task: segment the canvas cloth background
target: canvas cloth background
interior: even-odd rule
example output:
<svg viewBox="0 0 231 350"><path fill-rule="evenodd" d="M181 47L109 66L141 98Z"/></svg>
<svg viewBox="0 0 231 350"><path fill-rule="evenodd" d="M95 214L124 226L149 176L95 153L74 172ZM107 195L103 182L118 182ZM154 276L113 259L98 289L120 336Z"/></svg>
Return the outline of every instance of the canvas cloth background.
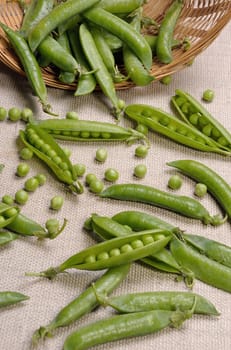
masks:
<svg viewBox="0 0 231 350"><path fill-rule="evenodd" d="M30 162L30 176L42 171L47 177L47 183L31 195L28 202L21 211L43 225L49 217L68 218L68 225L64 232L54 241L37 242L35 238L21 238L0 249L0 290L15 290L29 295L30 299L19 305L0 310L0 350L29 350L31 335L39 326L48 324L61 308L83 291L101 273L83 272L72 270L67 274L60 275L52 281L27 277L23 274L27 271L38 271L57 265L76 252L94 243L94 239L83 230L83 222L93 213L110 216L120 211L134 209L153 214L185 230L231 245L230 222L218 227L207 227L199 222L156 208L143 204L105 200L101 200L86 190L84 194L77 197L69 193L64 186L55 179L38 159L34 158ZM162 136L150 132L151 150L144 160L133 157L136 145L129 147L122 143L109 143L104 145L108 151L108 159L103 165L94 161L95 150L103 144L64 142L59 142L72 151L71 159L75 163L80 162L86 164L87 172L92 172L102 179L106 168L111 167L118 169L120 176L119 183L128 182L144 183L165 190L169 176L176 171L167 167L166 162L178 159L195 159L209 165L230 183L230 159L219 155L199 152L175 143ZM127 104L136 103L146 103L170 111L169 101L176 88L185 90L200 100L204 90L208 88L215 90L214 102L204 105L231 132L231 91L230 87L231 67L230 51L231 47L231 26L229 23L211 46L196 59L193 65L176 74L168 87L156 82L145 88L135 88L117 93ZM231 348L231 305L230 294L207 285L197 280L193 291L210 299L221 313L219 317L196 316L184 323L180 329L167 329L156 334L116 342L99 346L95 349L127 350L154 349L168 350L173 349L184 350L205 349L216 350L227 350ZM6 164L1 176L1 196L14 193L23 186L25 179L15 177L16 166L20 161L18 152L20 148L16 142L20 128L24 127L23 123L14 123L5 121L0 123L0 163ZM71 92L48 88L49 101L62 118L67 111L74 110L84 119L114 122L107 106L102 102L100 92L88 96L75 98ZM32 108L38 118L46 118L25 79L0 64L0 104L8 109L13 106ZM134 263L127 278L113 294L119 294L133 292L169 290L187 290L183 283L176 283L173 275L162 273ZM79 327L112 314L109 309L101 308L84 317L70 326L56 331L54 337L41 344L38 350L61 350L66 336ZM49 201L55 194L61 194L65 201L61 211L54 213L49 208ZM137 163L146 163L149 172L144 180L138 180L133 177L133 169ZM184 176L183 186L178 193L193 196L194 182ZM215 215L221 209L208 194L201 202ZM124 119L120 125L133 126L132 122Z"/></svg>

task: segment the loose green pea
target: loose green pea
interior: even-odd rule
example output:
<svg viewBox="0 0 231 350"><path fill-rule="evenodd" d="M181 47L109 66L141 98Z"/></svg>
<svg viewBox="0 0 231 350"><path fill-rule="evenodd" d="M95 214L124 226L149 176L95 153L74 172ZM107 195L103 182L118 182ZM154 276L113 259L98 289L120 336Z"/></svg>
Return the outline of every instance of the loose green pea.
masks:
<svg viewBox="0 0 231 350"><path fill-rule="evenodd" d="M173 175L169 178L168 183L168 187L174 190L180 189L182 185L182 178L178 175Z"/></svg>
<svg viewBox="0 0 231 350"><path fill-rule="evenodd" d="M97 180L97 176L96 175L92 173L88 173L86 176L85 180L87 185L91 185L89 184L93 181L96 181Z"/></svg>
<svg viewBox="0 0 231 350"><path fill-rule="evenodd" d="M203 100L207 102L212 102L214 98L215 95L213 90L209 89L208 89L204 91L202 97Z"/></svg>
<svg viewBox="0 0 231 350"><path fill-rule="evenodd" d="M51 199L50 204L50 208L54 210L60 210L62 208L64 201L63 197L58 195L56 196L55 196Z"/></svg>
<svg viewBox="0 0 231 350"><path fill-rule="evenodd" d="M20 153L20 157L24 160L28 160L32 158L33 156L33 152L29 149L26 147L25 147L21 149Z"/></svg>
<svg viewBox="0 0 231 350"><path fill-rule="evenodd" d="M104 148L100 148L96 150L96 152L95 159L99 162L105 162L107 158L108 154L106 149Z"/></svg>
<svg viewBox="0 0 231 350"><path fill-rule="evenodd" d="M134 169L134 175L138 178L143 178L145 177L147 172L147 168L146 165L142 164L137 165Z"/></svg>
<svg viewBox="0 0 231 350"><path fill-rule="evenodd" d="M146 125L139 123L136 128L136 130L143 134L147 136L148 134L149 129L148 128Z"/></svg>
<svg viewBox="0 0 231 350"><path fill-rule="evenodd" d="M51 235L55 234L54 235L58 232L59 228L59 221L56 219L48 219L45 224L45 226L49 234Z"/></svg>
<svg viewBox="0 0 231 350"><path fill-rule="evenodd" d="M140 145L136 147L135 152L135 156L139 157L140 158L145 158L147 156L148 152L148 147L144 145Z"/></svg>
<svg viewBox="0 0 231 350"><path fill-rule="evenodd" d="M23 190L18 190L15 194L15 202L22 205L26 203L27 202L29 197L27 192L26 191L22 189Z"/></svg>
<svg viewBox="0 0 231 350"><path fill-rule="evenodd" d="M168 75L160 79L160 82L164 85L169 85L172 81L172 76L170 75Z"/></svg>
<svg viewBox="0 0 231 350"><path fill-rule="evenodd" d="M39 186L40 186L44 185L46 182L46 176L44 174L40 173L41 174L38 174L34 177L38 180Z"/></svg>
<svg viewBox="0 0 231 350"><path fill-rule="evenodd" d="M21 119L26 122L27 122L33 118L33 111L29 108L23 108L21 112Z"/></svg>
<svg viewBox="0 0 231 350"><path fill-rule="evenodd" d="M24 189L29 192L33 192L38 188L39 184L39 182L37 178L35 177L31 177L33 178L30 178L27 180L26 181L24 184Z"/></svg>
<svg viewBox="0 0 231 350"><path fill-rule="evenodd" d="M25 163L20 163L17 167L17 168L16 172L17 176L22 177L24 177L29 173L30 169L29 165Z"/></svg>
<svg viewBox="0 0 231 350"><path fill-rule="evenodd" d="M198 197L204 197L206 195L207 191L207 186L205 184L201 183L197 183L195 186L194 194Z"/></svg>
<svg viewBox="0 0 231 350"><path fill-rule="evenodd" d="M104 174L104 178L108 181L113 182L117 181L119 177L119 173L116 169L110 168L106 169L106 170Z"/></svg>
<svg viewBox="0 0 231 350"><path fill-rule="evenodd" d="M103 190L104 186L103 182L101 180L97 179L96 180L92 180L89 185L90 190L94 193L99 193Z"/></svg>
<svg viewBox="0 0 231 350"><path fill-rule="evenodd" d="M71 119L78 120L79 118L78 114L76 114L78 113L74 111L70 111L66 113L66 119Z"/></svg>
<svg viewBox="0 0 231 350"><path fill-rule="evenodd" d="M2 198L2 202L8 205L12 205L14 202L14 198L10 195L4 195Z"/></svg>
<svg viewBox="0 0 231 350"><path fill-rule="evenodd" d="M4 107L0 107L0 121L4 121L6 119L7 115L7 111Z"/></svg>
<svg viewBox="0 0 231 350"><path fill-rule="evenodd" d="M21 119L21 110L16 107L11 107L13 108L10 108L8 112L8 116L9 120L15 122Z"/></svg>
<svg viewBox="0 0 231 350"><path fill-rule="evenodd" d="M84 175L86 170L86 166L85 165L81 163L78 163L73 166L76 174L78 178L79 177L80 177Z"/></svg>

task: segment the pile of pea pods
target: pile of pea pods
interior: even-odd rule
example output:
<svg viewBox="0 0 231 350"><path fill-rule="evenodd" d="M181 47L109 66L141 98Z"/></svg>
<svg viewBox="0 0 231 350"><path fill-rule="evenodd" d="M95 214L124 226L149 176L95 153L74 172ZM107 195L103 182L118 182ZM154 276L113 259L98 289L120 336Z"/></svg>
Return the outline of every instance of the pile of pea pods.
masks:
<svg viewBox="0 0 231 350"><path fill-rule="evenodd" d="M19 1L23 8L24 15L19 31L15 31L4 24L0 24L17 55L21 63L35 95L39 98L45 112L55 115L47 100L47 92L41 71L41 67L45 68L49 66L53 71L60 83L71 84L75 89L75 97L91 93L98 85L112 105L112 112L119 119L126 103L119 99L116 92L116 83L128 80L135 85L142 86L149 84L154 80L151 69L154 58L163 64L169 64L172 60L172 49L177 46L181 46L183 41L174 40L173 35L174 29L183 7L183 0L175 0L167 10L161 24L157 24L154 20L143 16L143 10L144 0L115 1L109 0L92 0L88 1L74 0L61 1L50 0L31 1L27 6L23 1ZM144 27L150 26L155 29L152 35L142 33ZM117 67L123 67L122 71Z"/></svg>

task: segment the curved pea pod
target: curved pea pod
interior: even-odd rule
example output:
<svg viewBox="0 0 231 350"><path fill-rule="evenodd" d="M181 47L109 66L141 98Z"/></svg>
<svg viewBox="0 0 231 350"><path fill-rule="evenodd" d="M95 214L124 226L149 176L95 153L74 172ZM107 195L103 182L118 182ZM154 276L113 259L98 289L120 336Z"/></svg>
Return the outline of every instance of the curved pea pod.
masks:
<svg viewBox="0 0 231 350"><path fill-rule="evenodd" d="M189 244L194 248L198 250L201 254L203 254L209 258L216 261L221 264L231 268L231 247L221 243L214 240L209 239L200 235L187 234L183 233L182 232L182 236L186 241Z"/></svg>
<svg viewBox="0 0 231 350"><path fill-rule="evenodd" d="M208 190L211 194L218 202L225 211L231 220L231 186L217 173L214 170L202 163L194 160L177 160L168 163L168 165L178 169L184 174L197 181L206 185Z"/></svg>
<svg viewBox="0 0 231 350"><path fill-rule="evenodd" d="M216 119L206 110L203 105L192 96L188 93L182 90L177 89L174 96L170 99L172 103L179 115L184 121L200 131L204 134L212 139L217 145L219 147L230 152L231 150L231 133Z"/></svg>
<svg viewBox="0 0 231 350"><path fill-rule="evenodd" d="M123 265L142 258L159 251L165 247L172 237L171 231L163 230L153 230L146 232L148 231L133 234L128 236L115 238L92 246L72 256L55 268L52 267L39 273L26 273L30 276L46 277L50 279L54 278L58 274L72 268L83 270L100 270Z"/></svg>
<svg viewBox="0 0 231 350"><path fill-rule="evenodd" d="M219 148L215 142L204 134L187 124L181 121L172 115L165 112L160 109L148 105L142 104L132 104L125 107L125 115L139 123L146 125L150 130L157 132L162 135L188 147L202 151L207 152L211 152L218 153L224 155L231 155L229 151Z"/></svg>
<svg viewBox="0 0 231 350"><path fill-rule="evenodd" d="M9 243L14 240L18 238L18 235L15 234L11 232L7 231L0 231L0 246L2 246Z"/></svg>
<svg viewBox="0 0 231 350"><path fill-rule="evenodd" d="M107 123L103 122L82 120L58 119L60 120L52 119L48 119L39 122L39 127L43 129L55 138L59 139L75 141L125 141L130 144L138 140L143 140L148 141L145 135L133 129L129 128L124 128L115 124Z"/></svg>
<svg viewBox="0 0 231 350"><path fill-rule="evenodd" d="M70 160L62 149L57 143L52 136L48 134L45 130L36 125L28 124L25 131L20 130L20 137L24 144L30 149L31 149L35 155L47 164L47 165L53 172L60 181L68 185L71 191L79 194L83 192L83 187L81 183L77 181L77 177L73 166Z"/></svg>
<svg viewBox="0 0 231 350"><path fill-rule="evenodd" d="M223 218L219 217L219 215L211 216L208 211L199 201L187 196L181 196L168 192L166 192L150 186L138 184L126 183L128 184L115 184L108 187L98 195L102 198L108 198L127 201L139 202L148 204L169 210L177 213L181 215L199 220L204 224L218 225L222 224L226 221L227 217Z"/></svg>
<svg viewBox="0 0 231 350"><path fill-rule="evenodd" d="M216 315L216 316L220 315L220 314L215 307L209 300L198 294L190 292L172 291L153 291L149 292L139 293L134 293L126 294L102 299L99 293L99 299L101 303L105 306L110 306L116 310L121 313L126 313L141 312L155 310L165 310L174 311L179 310L184 311L192 309L195 299L196 299L194 311L194 314ZM98 291L96 288L96 292L98 295Z"/></svg>
<svg viewBox="0 0 231 350"><path fill-rule="evenodd" d="M20 209L16 206L14 205L10 206L3 203L0 203L0 228L2 228L7 226L14 221L17 216L19 215Z"/></svg>
<svg viewBox="0 0 231 350"><path fill-rule="evenodd" d="M101 0L99 4L98 4L95 6L101 7L105 10L112 13L117 14L125 13L129 13L135 10L144 4L145 1L143 0L126 0L128 1L121 0L117 1L105 0Z"/></svg>
<svg viewBox="0 0 231 350"><path fill-rule="evenodd" d="M13 291L1 291L0 294L0 308L15 304L25 300L29 299L29 297L21 293Z"/></svg>
<svg viewBox="0 0 231 350"><path fill-rule="evenodd" d="M231 268L230 268L212 260L203 254L202 254L185 242L177 238L173 238L170 243L170 249L177 262L182 266L188 268L194 272L195 278L199 279L205 283L228 292L231 292Z"/></svg>

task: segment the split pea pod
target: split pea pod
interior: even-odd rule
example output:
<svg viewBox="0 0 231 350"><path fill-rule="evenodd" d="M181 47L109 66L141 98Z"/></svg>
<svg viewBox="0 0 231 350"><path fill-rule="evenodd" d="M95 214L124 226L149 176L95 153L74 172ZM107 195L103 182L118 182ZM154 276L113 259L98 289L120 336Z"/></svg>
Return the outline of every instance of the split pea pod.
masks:
<svg viewBox="0 0 231 350"><path fill-rule="evenodd" d="M144 185L138 184L126 183L128 184L115 184L110 186L101 192L99 195L102 198L108 198L121 200L128 201L132 201L144 203L163 208L177 213L184 216L196 219L201 221L205 224L219 225L223 223L225 219L222 218L217 215L211 216L208 211L199 201L187 196L181 196L160 190L151 186Z"/></svg>
<svg viewBox="0 0 231 350"><path fill-rule="evenodd" d="M206 185L208 190L211 194L218 202L230 219L231 219L231 187L219 174L209 167L202 163L194 160L178 160L167 163L168 165L178 169L184 174L197 181Z"/></svg>
<svg viewBox="0 0 231 350"><path fill-rule="evenodd" d="M146 125L149 129L159 133L177 142L191 148L206 152L212 152L224 155L231 155L231 152L220 148L215 142L204 134L187 124L181 121L172 115L165 112L160 109L148 105L142 104L134 104L128 105L125 109L125 115L134 120L138 123Z"/></svg>
<svg viewBox="0 0 231 350"><path fill-rule="evenodd" d="M21 293L13 291L0 291L0 308L15 304L25 300L29 299L29 297Z"/></svg>
<svg viewBox="0 0 231 350"><path fill-rule="evenodd" d="M41 19L30 32L28 38L28 42L30 47L33 53L37 49L40 44L54 29L58 27L59 24L66 21L70 18L84 11L99 2L99 0L91 0L87 1L75 0L70 0L61 3L53 8L51 12Z"/></svg>
<svg viewBox="0 0 231 350"><path fill-rule="evenodd" d="M47 336L50 336L57 328L68 326L86 314L94 310L99 304L95 291L97 288L97 292L105 294L110 294L126 277L128 273L130 268L129 264L116 267L112 268L108 270L100 277L94 282L94 287L92 286L89 287L73 300L58 312L54 319L46 326L42 326L34 332L32 339L32 343L37 343L39 339L43 339Z"/></svg>
<svg viewBox="0 0 231 350"><path fill-rule="evenodd" d="M200 131L204 134L209 137L215 142L216 142L218 147L222 148L228 151L231 151L231 133L216 119L198 102L195 98L188 93L182 90L177 89L174 96L170 99L172 103L179 115L184 121Z"/></svg>
<svg viewBox="0 0 231 350"><path fill-rule="evenodd" d="M97 244L85 249L82 251L72 256L56 267L52 267L44 271L37 273L27 273L28 276L46 277L50 279L54 278L58 274L72 268L83 270L100 270L123 265L142 258L159 251L165 247L171 239L172 235L171 231L163 230L152 230L136 233L128 236L115 238Z"/></svg>
<svg viewBox="0 0 231 350"><path fill-rule="evenodd" d="M231 268L230 268L215 261L202 254L185 242L177 238L173 238L170 243L170 249L177 262L181 265L185 267L190 269L194 273L195 277L205 283L228 292L231 292Z"/></svg>
<svg viewBox="0 0 231 350"><path fill-rule="evenodd" d="M95 141L124 141L130 144L138 140L146 140L146 136L139 132L134 129L129 128L125 128L115 124L103 122L83 120L53 119L39 121L39 127L43 129L55 138L60 139L74 141L88 141L86 142Z"/></svg>
<svg viewBox="0 0 231 350"><path fill-rule="evenodd" d="M163 20L162 21L160 25L156 46L156 51L157 57L160 61L161 62L167 64L171 62L172 60L172 48L171 48L173 37L173 33L178 19L181 13L183 5L183 0L175 0L170 6L167 10Z"/></svg>
<svg viewBox="0 0 231 350"><path fill-rule="evenodd" d="M192 317L192 311L184 312L160 310L153 310L155 311L150 311L127 314L113 316L90 324L70 334L65 340L63 350L82 350L87 349L98 344L108 343L109 342L129 338L135 336L141 336L157 332L169 326L179 327L186 319ZM175 322L178 317L179 322Z"/></svg>
<svg viewBox="0 0 231 350"><path fill-rule="evenodd" d="M18 215L20 211L20 210L17 206L13 205L10 206L3 203L0 203L0 228L2 228L7 226L12 222L13 222Z"/></svg>
<svg viewBox="0 0 231 350"><path fill-rule="evenodd" d="M20 130L20 137L23 143L40 159L50 168L58 179L60 181L66 184L70 189L72 191L76 193L83 193L83 187L81 183L77 181L77 176L74 168L70 160L67 156L63 150L57 143L54 138L41 128L38 125L28 124L25 131Z"/></svg>
<svg viewBox="0 0 231 350"><path fill-rule="evenodd" d="M9 243L14 240L18 238L18 235L15 234L9 231L5 231L7 230L3 231L0 231L0 246L2 246Z"/></svg>

